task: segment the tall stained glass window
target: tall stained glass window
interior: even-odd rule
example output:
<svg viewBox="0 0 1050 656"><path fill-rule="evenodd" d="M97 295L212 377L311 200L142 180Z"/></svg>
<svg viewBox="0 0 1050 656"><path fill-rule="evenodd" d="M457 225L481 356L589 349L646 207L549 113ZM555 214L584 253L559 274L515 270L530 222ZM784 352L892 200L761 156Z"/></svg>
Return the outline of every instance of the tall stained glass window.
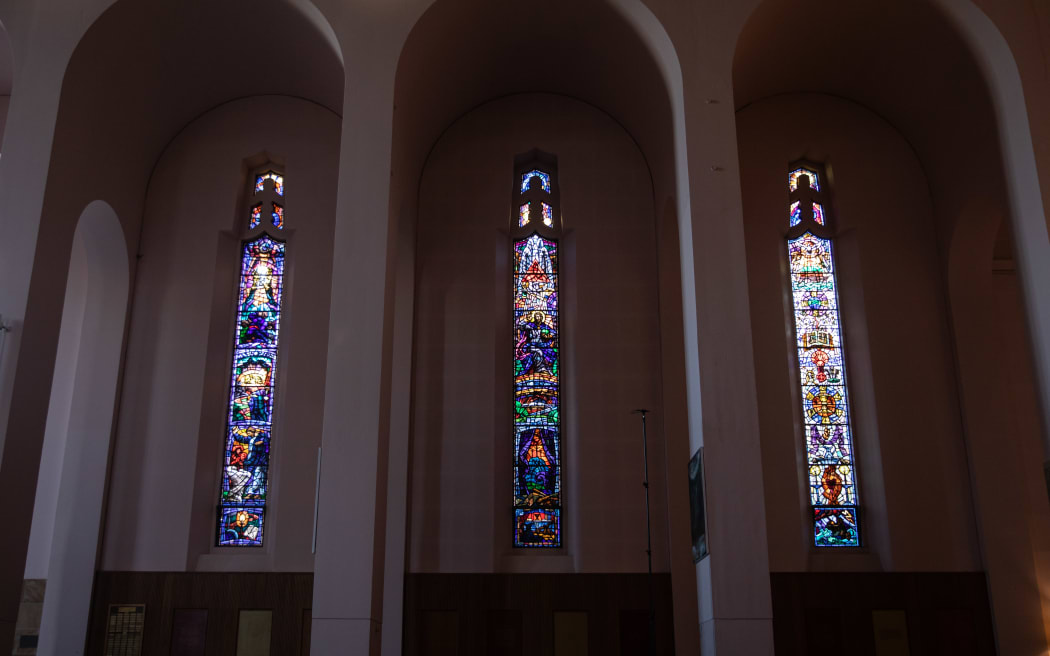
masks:
<svg viewBox="0 0 1050 656"><path fill-rule="evenodd" d="M283 177L272 171L256 176L254 187L255 204L250 208L245 239L242 243L227 418L221 492L218 515L218 545L223 546L262 546L268 483L268 472L277 367L278 342L283 294L285 244L267 233L267 228L283 229L284 209L276 200L284 195ZM261 225L265 205L270 216L270 226Z"/></svg>
<svg viewBox="0 0 1050 656"><path fill-rule="evenodd" d="M815 165L793 167L789 175L789 230L787 235L797 352L800 376L803 425L807 454L807 477L815 547L848 547L860 545L857 486L848 398L837 281L826 205L821 188L821 173Z"/></svg>
<svg viewBox="0 0 1050 656"><path fill-rule="evenodd" d="M541 168L519 167L515 177L513 260L514 470L514 547L560 547L562 543L561 524L561 458L560 381L561 371L557 234L555 225L556 187L553 165ZM530 207L542 210L529 212Z"/></svg>

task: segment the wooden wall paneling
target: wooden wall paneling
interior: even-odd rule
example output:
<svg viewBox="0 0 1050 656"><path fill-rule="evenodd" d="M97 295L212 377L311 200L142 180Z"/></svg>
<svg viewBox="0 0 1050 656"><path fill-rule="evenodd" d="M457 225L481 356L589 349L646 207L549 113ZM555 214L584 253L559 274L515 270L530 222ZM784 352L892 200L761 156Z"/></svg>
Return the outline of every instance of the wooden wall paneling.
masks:
<svg viewBox="0 0 1050 656"><path fill-rule="evenodd" d="M208 619L208 609L191 608L176 608L173 613L170 656L205 656Z"/></svg>
<svg viewBox="0 0 1050 656"><path fill-rule="evenodd" d="M204 655L209 656L228 656L237 652L238 613L242 610L272 610L271 653L292 656L299 655L304 644L304 611L311 607L313 574L309 573L266 573L98 572L96 578L86 652L87 656L102 656L105 631L105 612L110 603L146 603L146 620L143 654L170 654L173 647L176 609L197 609L207 611Z"/></svg>
<svg viewBox="0 0 1050 656"><path fill-rule="evenodd" d="M898 611L904 613L908 647L911 654L982 656L995 656L995 644L985 574L980 572L852 573L771 572L775 649L778 656L804 656L828 649L859 656L876 656L873 611Z"/></svg>
<svg viewBox="0 0 1050 656"><path fill-rule="evenodd" d="M647 641L649 587L646 574L409 574L405 578L404 653L408 656L444 656L451 653L464 656L521 653L539 656L555 656L555 612L586 613L585 629L589 654L621 654L619 626L622 611L642 618L643 644ZM673 629L670 576L665 573L653 575L656 606L657 654L673 654ZM503 646L511 643L520 626L520 638L514 646ZM458 648L445 647L454 643Z"/></svg>

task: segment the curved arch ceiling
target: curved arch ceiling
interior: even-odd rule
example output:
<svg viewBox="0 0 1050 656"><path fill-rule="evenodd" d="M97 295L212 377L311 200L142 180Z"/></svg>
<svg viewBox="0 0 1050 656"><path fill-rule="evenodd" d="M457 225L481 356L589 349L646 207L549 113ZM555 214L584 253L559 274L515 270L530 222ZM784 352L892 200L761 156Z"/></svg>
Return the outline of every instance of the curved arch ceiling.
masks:
<svg viewBox="0 0 1050 656"><path fill-rule="evenodd" d="M750 17L738 40L733 69L735 102L738 109L769 96L802 91L827 93L856 101L887 119L913 146L925 168L944 234L950 233L954 218L967 207L1000 214L1007 201L999 172L1000 151L993 103L975 58L945 16L924 0L889 0L877 3L843 3L832 0L813 0L802 5L786 0L767 0ZM978 171L993 184L974 185Z"/></svg>
<svg viewBox="0 0 1050 656"><path fill-rule="evenodd" d="M107 165L120 167L129 176L147 175L165 146L185 126L201 114L225 102L240 97L271 94L295 96L314 101L339 114L342 107L343 71L339 53L332 49L331 40L317 30L312 18L285 0L226 0L217 3L204 0L119 0L92 25L75 50L64 77L56 135L56 152L75 158L79 156L60 149L68 146L84 152L104 153Z"/></svg>
<svg viewBox="0 0 1050 656"><path fill-rule="evenodd" d="M601 0L526 5L478 0L440 1L428 9L413 28L402 51L397 73L395 111L395 170L398 162L417 173L429 150L445 128L469 110L489 100L514 93L545 92L567 95L595 105L618 120L639 144L654 171L671 151L671 110L661 71L643 42L620 13Z"/></svg>

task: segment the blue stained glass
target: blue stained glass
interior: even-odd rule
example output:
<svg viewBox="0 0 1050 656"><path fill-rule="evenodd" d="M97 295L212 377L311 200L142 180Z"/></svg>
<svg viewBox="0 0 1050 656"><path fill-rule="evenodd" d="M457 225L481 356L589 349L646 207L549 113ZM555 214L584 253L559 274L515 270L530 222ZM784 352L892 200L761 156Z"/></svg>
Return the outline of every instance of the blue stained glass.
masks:
<svg viewBox="0 0 1050 656"><path fill-rule="evenodd" d="M527 191L531 186L531 180L536 177L540 180L543 191L550 193L551 189L550 184L550 175L537 169L535 169L522 175L521 192Z"/></svg>
<svg viewBox="0 0 1050 656"><path fill-rule="evenodd" d="M832 508L826 507L814 507L814 538L816 546L827 547L859 546L859 532L856 507L849 508L845 507Z"/></svg>
<svg viewBox="0 0 1050 656"><path fill-rule="evenodd" d="M790 226L798 225L801 221L800 201L794 201L790 207ZM820 225L825 225L823 207L820 203L812 203L813 220Z"/></svg>
<svg viewBox="0 0 1050 656"><path fill-rule="evenodd" d="M259 204L251 208L251 213L249 229L254 229L259 226L261 220L261 216L262 206L263 205Z"/></svg>
<svg viewBox="0 0 1050 656"><path fill-rule="evenodd" d="M274 226L279 229L283 229L283 223L284 219L283 214L283 207L273 202L272 221Z"/></svg>
<svg viewBox="0 0 1050 656"><path fill-rule="evenodd" d="M262 506L223 506L220 513L219 544L226 546L261 546L262 540L264 514Z"/></svg>
<svg viewBox="0 0 1050 656"><path fill-rule="evenodd" d="M560 518L561 501L560 382L558 271L557 242L534 235L514 243L514 330L515 458L514 469L515 547L561 547Z"/></svg>
<svg viewBox="0 0 1050 656"><path fill-rule="evenodd" d="M283 287L285 244L264 236L243 244L231 378L218 531L218 544L224 546L262 546L267 489L278 341Z"/></svg>
<svg viewBox="0 0 1050 656"><path fill-rule="evenodd" d="M283 196L284 191L283 182L283 176L272 171L256 176L255 193L263 191L265 187L266 180L273 180L275 192L279 195Z"/></svg>
<svg viewBox="0 0 1050 656"><path fill-rule="evenodd" d="M817 203L812 203L813 216L814 220L817 224L821 225L825 225L823 210L823 206Z"/></svg>
<svg viewBox="0 0 1050 656"><path fill-rule="evenodd" d="M531 510L515 508L515 546L522 547L561 547L560 520L560 509Z"/></svg>
<svg viewBox="0 0 1050 656"><path fill-rule="evenodd" d="M808 494L813 511L814 543L817 547L860 546L857 512L859 503L854 457L835 269L831 241L807 232L788 243L793 308L802 402L803 431L806 438ZM794 186L802 173L811 176L812 186L816 190L817 173L804 169L795 169L789 183ZM825 219L822 206L813 202L814 220L822 225ZM791 205L791 225L797 225L799 201Z"/></svg>

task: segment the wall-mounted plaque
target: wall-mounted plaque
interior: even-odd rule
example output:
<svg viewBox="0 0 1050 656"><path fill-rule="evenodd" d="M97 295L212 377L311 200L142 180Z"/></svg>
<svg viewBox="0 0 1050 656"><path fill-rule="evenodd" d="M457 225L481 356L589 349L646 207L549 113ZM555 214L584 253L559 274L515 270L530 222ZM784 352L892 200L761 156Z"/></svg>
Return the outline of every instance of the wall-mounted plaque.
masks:
<svg viewBox="0 0 1050 656"><path fill-rule="evenodd" d="M706 506L702 451L702 446L689 461L689 493L691 521L692 553L695 564L709 554L706 537Z"/></svg>
<svg viewBox="0 0 1050 656"><path fill-rule="evenodd" d="M145 604L122 604L109 606L107 625L106 629L105 656L141 656L144 625Z"/></svg>

